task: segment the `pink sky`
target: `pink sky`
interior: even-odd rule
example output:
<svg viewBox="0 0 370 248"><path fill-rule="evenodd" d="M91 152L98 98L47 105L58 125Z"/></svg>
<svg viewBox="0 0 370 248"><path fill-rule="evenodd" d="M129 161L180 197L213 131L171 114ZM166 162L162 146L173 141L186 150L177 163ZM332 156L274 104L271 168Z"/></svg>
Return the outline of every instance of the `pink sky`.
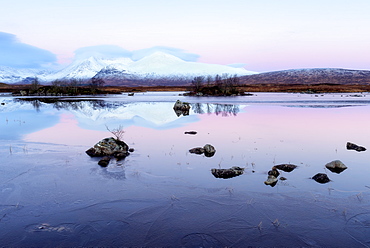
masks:
<svg viewBox="0 0 370 248"><path fill-rule="evenodd" d="M238 0L225 1L217 0L162 1L158 0L124 0L90 1L86 0L74 1L13 0L3 2L0 11L0 31L14 35L23 43L47 50L56 55L59 62L67 62L73 59L74 51L83 47L103 45L115 45L131 51L160 46L182 49L186 52L200 55L198 62L222 64L245 63L245 69L257 71L266 71L295 68L334 67L360 69L369 69L370 59L370 33L366 31L370 25L370 18L368 14L370 0L332 0L320 1L266 0L260 1Z"/></svg>

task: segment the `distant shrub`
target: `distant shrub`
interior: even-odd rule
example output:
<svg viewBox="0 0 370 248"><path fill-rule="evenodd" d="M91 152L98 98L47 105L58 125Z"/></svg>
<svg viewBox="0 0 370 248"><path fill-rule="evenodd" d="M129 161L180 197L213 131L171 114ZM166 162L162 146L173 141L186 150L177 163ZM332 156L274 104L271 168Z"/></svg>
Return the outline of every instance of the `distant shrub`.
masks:
<svg viewBox="0 0 370 248"><path fill-rule="evenodd" d="M239 77L236 75L223 74L222 76L216 75L213 79L211 75L206 77L200 76L194 77L190 85L189 91L188 95L199 95L197 96L205 95L228 96L244 94L238 89L239 83Z"/></svg>

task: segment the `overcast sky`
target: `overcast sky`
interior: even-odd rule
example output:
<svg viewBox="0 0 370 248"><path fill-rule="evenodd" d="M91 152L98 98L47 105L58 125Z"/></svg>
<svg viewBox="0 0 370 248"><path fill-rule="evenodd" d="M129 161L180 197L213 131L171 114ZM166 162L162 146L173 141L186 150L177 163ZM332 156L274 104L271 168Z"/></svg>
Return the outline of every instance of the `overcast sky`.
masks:
<svg viewBox="0 0 370 248"><path fill-rule="evenodd" d="M370 69L370 0L226 0L68 0L1 0L0 17L0 65L20 67L35 67L71 62L75 55L97 50L102 53L139 57L146 53L157 49L170 52L189 61L222 64L244 63L246 69L259 72L285 69L327 67L362 69Z"/></svg>

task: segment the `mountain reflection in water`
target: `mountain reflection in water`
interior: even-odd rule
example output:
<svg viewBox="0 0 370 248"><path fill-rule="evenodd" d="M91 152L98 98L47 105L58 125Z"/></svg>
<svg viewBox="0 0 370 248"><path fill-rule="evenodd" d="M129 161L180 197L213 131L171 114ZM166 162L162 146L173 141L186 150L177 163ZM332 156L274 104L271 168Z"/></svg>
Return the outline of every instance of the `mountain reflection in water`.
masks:
<svg viewBox="0 0 370 248"><path fill-rule="evenodd" d="M68 110L81 110L86 107L86 102L93 109L114 109L126 106L130 103L116 101L116 102L100 100L85 100L81 99L71 100L63 100L56 98L46 98L42 99L38 98L19 98L14 100L18 102L31 103L34 108L39 111L43 103L52 105L54 109L61 110L63 109ZM205 103L194 103L190 105L195 114L209 114L214 113L217 115L221 114L223 116L236 115L240 112L239 105L229 104L223 104L215 103L217 104Z"/></svg>
<svg viewBox="0 0 370 248"><path fill-rule="evenodd" d="M240 112L239 105L227 104L219 104L199 103L195 103L191 105L194 112L194 113L201 114L206 114L204 113L210 114L214 113L217 115L221 114L223 116L228 116L232 115L235 116Z"/></svg>

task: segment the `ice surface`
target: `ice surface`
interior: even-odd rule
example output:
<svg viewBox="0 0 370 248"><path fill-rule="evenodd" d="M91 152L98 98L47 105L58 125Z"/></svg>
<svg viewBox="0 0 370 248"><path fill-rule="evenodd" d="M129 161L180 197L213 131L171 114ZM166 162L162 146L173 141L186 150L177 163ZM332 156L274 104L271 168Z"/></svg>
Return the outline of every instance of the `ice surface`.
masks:
<svg viewBox="0 0 370 248"><path fill-rule="evenodd" d="M0 154L0 244L7 246L50 246L207 247L243 247L247 246L270 247L365 247L370 245L368 228L370 211L369 154L346 151L347 140L369 147L370 105L365 94L360 98L345 94L308 95L259 93L253 96L229 98L201 98L180 96L171 92L147 92L130 97L123 95L76 98L61 98L59 102L49 103L17 100L8 96L0 96L0 117ZM123 140L136 151L122 161L111 160L107 168L101 168L97 163L99 159L86 156L85 151L101 139L112 135L105 127L115 128L126 124ZM263 185L268 172L275 164L291 163L299 166L292 172L280 172L287 180L278 182L275 187ZM227 168L238 166L245 168L243 175L229 179L217 179L211 173L211 168ZM189 154L188 149L208 143L216 147L217 153L211 158ZM171 107L177 99L190 102L192 107L189 116L176 116ZM340 174L332 173L325 169L325 164L336 159L343 161L349 168ZM327 173L332 181L324 186L309 178L317 173ZM197 130L197 135L184 135L188 130Z"/></svg>

